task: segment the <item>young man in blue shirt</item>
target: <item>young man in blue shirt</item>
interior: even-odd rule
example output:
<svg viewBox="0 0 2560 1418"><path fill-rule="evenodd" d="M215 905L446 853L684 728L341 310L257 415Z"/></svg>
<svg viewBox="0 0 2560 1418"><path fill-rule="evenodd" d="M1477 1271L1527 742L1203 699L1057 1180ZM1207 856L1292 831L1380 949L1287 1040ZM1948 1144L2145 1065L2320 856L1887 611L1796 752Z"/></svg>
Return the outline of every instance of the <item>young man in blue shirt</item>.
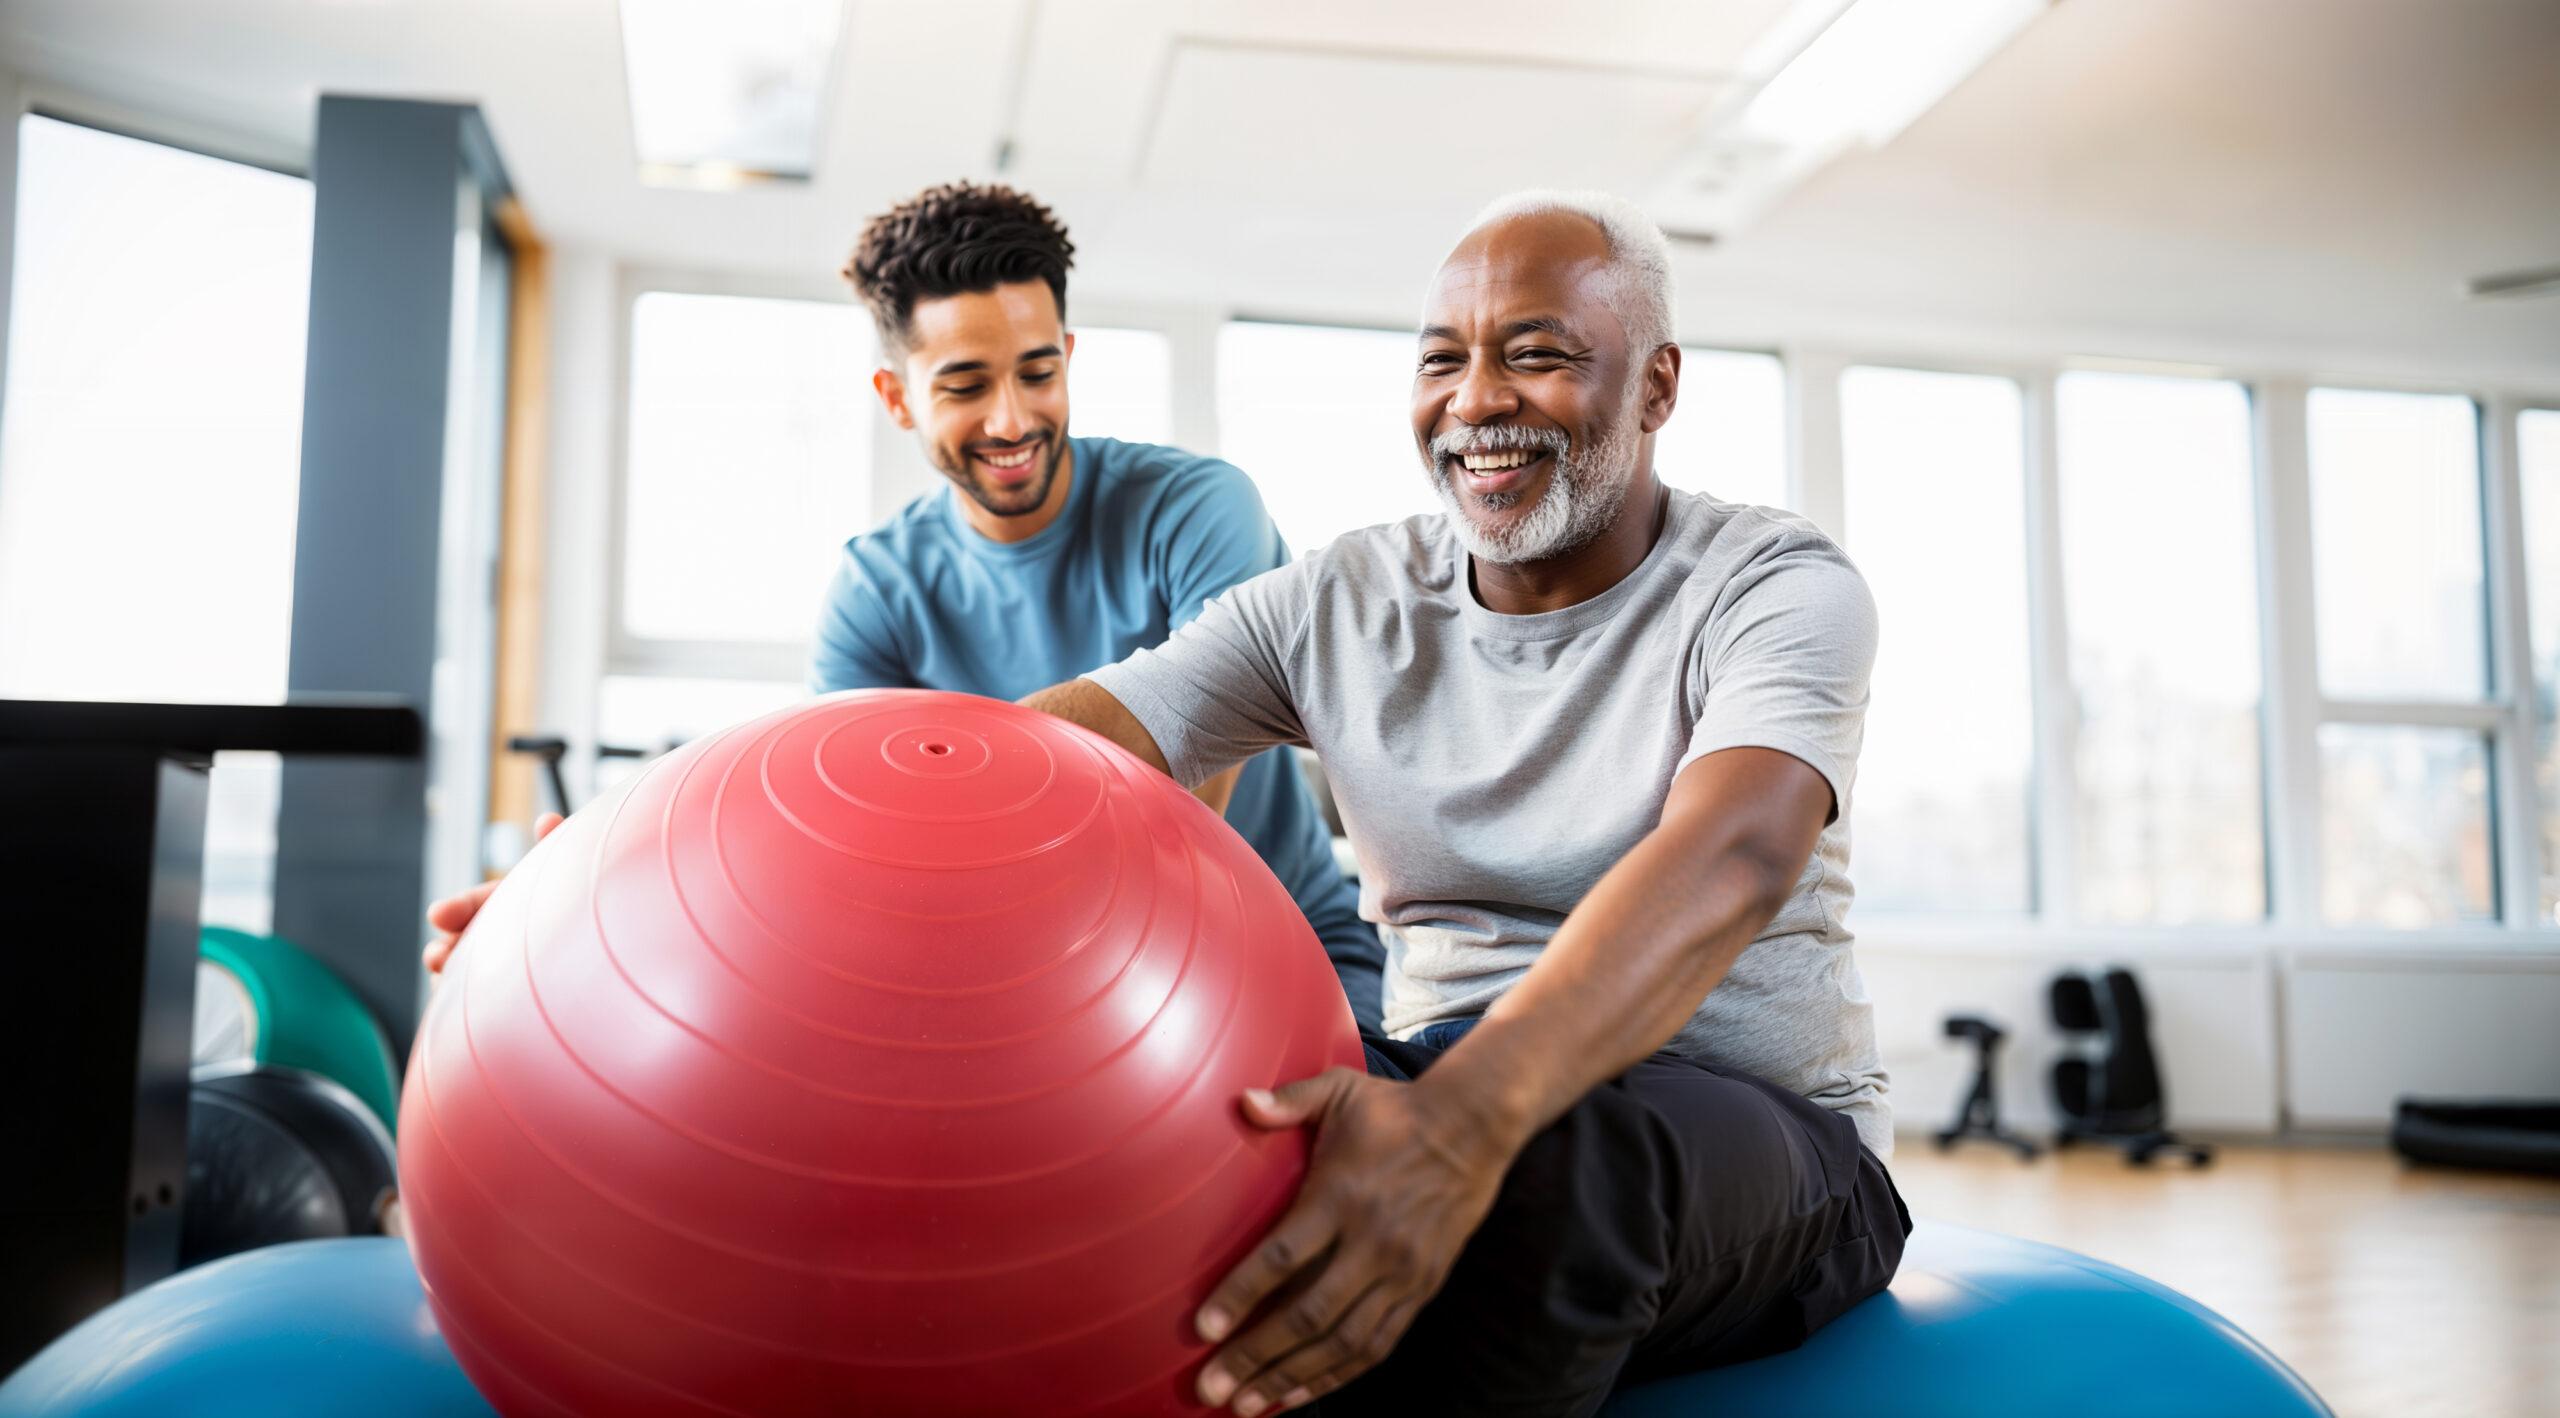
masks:
<svg viewBox="0 0 2560 1418"><path fill-rule="evenodd" d="M1068 374L1075 342L1063 319L1073 248L1063 227L1043 205L1003 187L957 183L928 189L868 223L844 274L877 323L882 361L871 382L883 407L952 485L916 499L878 528L848 541L817 624L809 684L818 693L865 687L925 687L1013 700L1159 644L1228 588L1287 562L1288 552L1249 478L1230 464L1170 447L1069 436ZM1332 858L1330 835L1286 748L1261 754L1203 796L1226 791L1225 816L1287 887L1327 950L1363 1029L1379 1028L1382 945Z"/></svg>
<svg viewBox="0 0 2560 1418"><path fill-rule="evenodd" d="M952 486L917 498L881 526L848 542L819 614L808 681L814 691L913 686L1013 700L1160 644L1228 588L1288 562L1288 552L1249 478L1229 463L1163 446L1068 436L1068 373L1075 341L1063 318L1073 248L1064 228L1043 205L1005 187L958 183L930 188L869 222L843 274L874 316L882 355L872 388ZM1198 789L1263 859L1294 899L1328 953L1362 1030L1380 1030L1383 947L1332 856L1330 833L1285 747L1261 754ZM427 968L438 972L493 883L431 906Z"/></svg>

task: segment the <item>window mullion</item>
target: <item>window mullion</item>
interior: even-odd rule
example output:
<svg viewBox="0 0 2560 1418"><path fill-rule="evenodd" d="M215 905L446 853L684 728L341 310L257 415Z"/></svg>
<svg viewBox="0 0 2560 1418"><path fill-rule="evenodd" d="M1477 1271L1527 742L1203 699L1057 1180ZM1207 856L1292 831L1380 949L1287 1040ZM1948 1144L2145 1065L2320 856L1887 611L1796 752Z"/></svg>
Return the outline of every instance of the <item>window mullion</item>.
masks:
<svg viewBox="0 0 2560 1418"><path fill-rule="evenodd" d="M1171 403L1174 446L1213 456L1218 454L1220 439L1217 399L1218 382L1217 355L1218 332L1224 321L1223 314L1210 309L1192 310L1159 325L1171 343Z"/></svg>
<svg viewBox="0 0 2560 1418"><path fill-rule="evenodd" d="M1789 506L1812 521L1836 542L1847 543L1840 379L1849 361L1826 352L1789 349L1782 352L1788 425Z"/></svg>
<svg viewBox="0 0 2560 1418"><path fill-rule="evenodd" d="M2253 389L2252 407L2257 466L2259 572L2270 918L2283 925L2307 926L2319 923L2319 794L2317 736L2321 701L2317 676L2315 599L2307 431L2307 387L2299 380L2268 379Z"/></svg>
<svg viewBox="0 0 2560 1418"><path fill-rule="evenodd" d="M2047 921L2068 922L2078 918L2076 852L2080 802L2077 751L2079 717L2072 679L2060 502L2059 442L2055 370L2043 367L2020 375L2025 416L2024 445L2030 676L2034 730L2033 783L2034 909Z"/></svg>
<svg viewBox="0 0 2560 1418"><path fill-rule="evenodd" d="M2537 743L2534 709L2535 677L2533 669L2520 463L2516 435L2519 410L2511 401L2491 400L2482 406L2482 462L2491 679L2498 715L2491 741L2501 918L2510 928L2527 929L2538 923L2542 872L2540 830L2541 811L2532 762Z"/></svg>

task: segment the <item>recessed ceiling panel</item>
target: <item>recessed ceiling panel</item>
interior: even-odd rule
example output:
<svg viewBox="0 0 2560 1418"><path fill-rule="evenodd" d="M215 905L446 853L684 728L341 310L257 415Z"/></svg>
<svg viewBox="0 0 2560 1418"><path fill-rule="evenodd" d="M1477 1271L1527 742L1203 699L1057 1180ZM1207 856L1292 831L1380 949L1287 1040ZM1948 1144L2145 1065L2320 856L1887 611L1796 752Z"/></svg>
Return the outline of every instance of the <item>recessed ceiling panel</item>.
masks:
<svg viewBox="0 0 2560 1418"><path fill-rule="evenodd" d="M1453 192L1474 200L1529 186L1599 187L1632 192L1659 174L1724 88L1716 81L1527 63L1388 58L1242 47L1191 40L1177 42L1156 119L1144 136L1138 176L1144 187L1286 194L1299 200L1447 200Z"/></svg>
<svg viewBox="0 0 2560 1418"><path fill-rule="evenodd" d="M1603 4L1558 4L1551 0L1478 0L1452 5L1381 4L1374 0L1196 0L1181 16L1185 34L1279 45L1538 61L1563 67L1595 66L1667 73L1719 76L1734 73L1746 53L1788 11L1806 0L1610 0Z"/></svg>

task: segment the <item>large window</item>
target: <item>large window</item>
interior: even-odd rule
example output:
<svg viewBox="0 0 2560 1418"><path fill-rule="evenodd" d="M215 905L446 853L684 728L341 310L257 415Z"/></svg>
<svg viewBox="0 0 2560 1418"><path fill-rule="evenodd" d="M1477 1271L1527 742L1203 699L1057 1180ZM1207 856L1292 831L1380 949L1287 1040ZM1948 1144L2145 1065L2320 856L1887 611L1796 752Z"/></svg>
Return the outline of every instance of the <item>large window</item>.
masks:
<svg viewBox="0 0 2560 1418"><path fill-rule="evenodd" d="M21 118L6 410L0 418L0 692L13 696L210 702L278 702L286 686L313 199L308 181L36 116Z"/></svg>
<svg viewBox="0 0 2560 1418"><path fill-rule="evenodd" d="M1671 486L1728 501L1778 507L1789 506L1784 369L1776 356L1684 346L1679 400L1672 417L1655 436L1656 476Z"/></svg>
<svg viewBox="0 0 2560 1418"><path fill-rule="evenodd" d="M2247 392L2226 381L2072 372L2057 381L2059 505L2070 679L2077 716L2074 870L2078 914L2103 922L2178 924L2255 920L2266 912L2260 758L2260 645L2253 605L2257 594L2252 436Z"/></svg>
<svg viewBox="0 0 2560 1418"><path fill-rule="evenodd" d="M1284 538L1301 554L1346 531L1439 508L1414 443L1409 412L1417 343L1412 333L1237 321L1222 328L1217 345L1217 394L1222 456L1252 477Z"/></svg>
<svg viewBox="0 0 2560 1418"><path fill-rule="evenodd" d="M845 304L652 291L639 296L632 311L630 397L619 609L621 630L633 640L803 645L842 542L869 525L872 334L859 308Z"/></svg>
<svg viewBox="0 0 2560 1418"><path fill-rule="evenodd" d="M193 702L280 702L287 683L313 199L302 179L33 115L20 118L6 409L0 411L0 696ZM258 930L268 925L279 764L272 755L224 755L211 779L203 910L206 919Z"/></svg>
<svg viewBox="0 0 2560 1418"><path fill-rule="evenodd" d="M2542 925L2560 923L2560 410L2537 409L2521 413L2516 429L2529 590L2529 623L2532 660L2531 685L2537 734L2534 774L2540 805L2540 867L2537 918Z"/></svg>
<svg viewBox="0 0 2560 1418"><path fill-rule="evenodd" d="M2497 911L2489 781L2496 708L2490 702L2477 407L2466 397L2316 388L2306 404L2320 693L2321 915L2329 923L2410 927L2494 919Z"/></svg>
<svg viewBox="0 0 2560 1418"><path fill-rule="evenodd" d="M1882 633L1854 799L1855 875L1862 905L1885 910L2014 913L2031 908L2029 777L2033 744L2027 633L2022 399L2015 381L1986 376L1859 366L1844 373L1841 392L1846 539L1879 605Z"/></svg>

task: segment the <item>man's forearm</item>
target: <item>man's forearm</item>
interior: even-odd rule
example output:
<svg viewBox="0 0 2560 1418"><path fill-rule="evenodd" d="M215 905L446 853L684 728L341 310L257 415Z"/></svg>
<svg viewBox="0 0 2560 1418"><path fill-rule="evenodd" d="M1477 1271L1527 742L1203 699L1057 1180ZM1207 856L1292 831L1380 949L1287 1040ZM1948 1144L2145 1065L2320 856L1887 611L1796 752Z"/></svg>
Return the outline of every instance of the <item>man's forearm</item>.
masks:
<svg viewBox="0 0 2560 1418"><path fill-rule="evenodd" d="M1786 900L1820 831L1830 794L1810 768L1772 750L1738 750L1780 761L1719 764L1713 800L1668 805L1664 821L1594 885L1522 979L1421 1082L1515 1150L1592 1088L1633 1066L1672 1039ZM1729 806L1758 798L1750 810Z"/></svg>
<svg viewBox="0 0 2560 1418"><path fill-rule="evenodd" d="M1167 760L1150 732L1118 699L1093 681L1077 678L1036 692L1018 701L1021 705L1055 715L1109 739L1161 772L1170 773Z"/></svg>
<svg viewBox="0 0 2560 1418"><path fill-rule="evenodd" d="M1114 696L1092 681L1079 678L1037 692L1018 701L1023 705L1064 718L1114 742L1160 772L1171 774L1168 762L1149 730ZM1242 767L1241 763L1222 771L1191 789L1213 811L1223 815Z"/></svg>

